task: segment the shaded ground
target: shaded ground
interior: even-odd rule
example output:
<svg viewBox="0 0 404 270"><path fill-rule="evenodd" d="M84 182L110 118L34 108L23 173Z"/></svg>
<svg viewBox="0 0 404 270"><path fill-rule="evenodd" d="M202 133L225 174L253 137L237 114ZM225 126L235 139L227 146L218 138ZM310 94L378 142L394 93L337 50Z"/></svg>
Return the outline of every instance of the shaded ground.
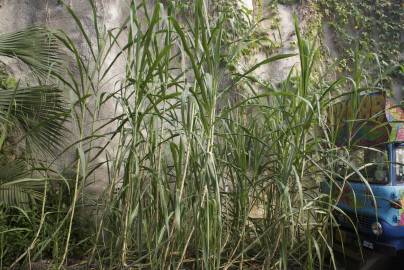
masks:
<svg viewBox="0 0 404 270"><path fill-rule="evenodd" d="M338 256L338 270L381 270L398 269L396 270L404 269L404 258L403 254L395 256L390 256L384 255L377 253L366 251L365 254L365 263L360 262L359 258L347 258L344 260L342 255ZM71 263L73 264L64 269L73 270L96 270L101 268L95 265L88 267L85 263L81 263L77 261ZM45 270L50 268L50 264L45 261L41 262L32 263L30 266L22 269L39 270ZM261 265L256 268L250 268L253 269L262 269ZM290 270L298 270L298 268L291 267Z"/></svg>
<svg viewBox="0 0 404 270"><path fill-rule="evenodd" d="M390 256L370 251L366 251L364 255L365 257L365 261L363 264L360 260L360 258L349 258L344 261L343 257L341 256L338 258L339 266L338 270L376 270L399 269L404 269L404 258L402 253L396 256Z"/></svg>

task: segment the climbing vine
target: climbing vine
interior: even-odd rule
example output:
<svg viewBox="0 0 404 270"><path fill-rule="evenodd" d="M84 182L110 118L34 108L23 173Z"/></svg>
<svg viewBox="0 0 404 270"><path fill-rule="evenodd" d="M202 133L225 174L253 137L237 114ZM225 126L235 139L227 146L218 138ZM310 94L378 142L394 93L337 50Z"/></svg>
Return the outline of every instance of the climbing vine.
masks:
<svg viewBox="0 0 404 270"><path fill-rule="evenodd" d="M260 22L263 18L263 0L252 0L254 10L250 10L243 5L240 0L217 0L213 2L211 16L224 15L224 22L226 31L223 34L224 61L231 72L232 71L236 70L242 57L246 57L253 54L259 50L267 50L274 45L269 39L267 33L263 31L259 28Z"/></svg>
<svg viewBox="0 0 404 270"><path fill-rule="evenodd" d="M378 60L382 69L397 65L399 61L400 50L404 44L400 44L400 35L404 30L404 26L401 22L403 15L401 4L401 0L316 0L319 6L319 10L323 13L325 20L329 25L334 34L334 41L342 55L341 67L348 70L351 68L355 53L355 49L365 53L373 53Z"/></svg>

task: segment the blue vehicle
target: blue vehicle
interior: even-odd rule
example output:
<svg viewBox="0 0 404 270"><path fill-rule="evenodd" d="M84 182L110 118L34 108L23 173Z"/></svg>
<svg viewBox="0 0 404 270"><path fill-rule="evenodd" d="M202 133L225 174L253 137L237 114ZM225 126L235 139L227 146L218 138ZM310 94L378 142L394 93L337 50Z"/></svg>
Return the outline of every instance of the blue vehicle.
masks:
<svg viewBox="0 0 404 270"><path fill-rule="evenodd" d="M338 157L334 164L339 176L330 181L322 183L322 192L332 193L337 200L337 205L343 211L335 211L334 215L339 224L340 232L336 233L345 246L358 243L366 248L391 254L395 254L400 251L404 251L404 124L404 110L395 102L382 93L373 93L357 97L355 101L351 99L336 106L331 114L333 125L337 132Z"/></svg>

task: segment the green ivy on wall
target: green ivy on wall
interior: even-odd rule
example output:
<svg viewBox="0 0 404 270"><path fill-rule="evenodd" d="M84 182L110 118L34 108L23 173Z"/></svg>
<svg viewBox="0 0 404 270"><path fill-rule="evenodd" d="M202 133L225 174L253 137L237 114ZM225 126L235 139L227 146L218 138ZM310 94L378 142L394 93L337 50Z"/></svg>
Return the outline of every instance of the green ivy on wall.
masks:
<svg viewBox="0 0 404 270"><path fill-rule="evenodd" d="M400 35L404 30L404 25L401 21L403 14L401 0L316 0L319 6L319 10L323 13L325 20L329 24L335 35L335 43L342 54L342 58L346 61L341 62L342 68L350 70L354 56L354 52L356 48L365 53L373 53L377 55L381 69L397 65L399 61L400 49L403 46L400 43Z"/></svg>

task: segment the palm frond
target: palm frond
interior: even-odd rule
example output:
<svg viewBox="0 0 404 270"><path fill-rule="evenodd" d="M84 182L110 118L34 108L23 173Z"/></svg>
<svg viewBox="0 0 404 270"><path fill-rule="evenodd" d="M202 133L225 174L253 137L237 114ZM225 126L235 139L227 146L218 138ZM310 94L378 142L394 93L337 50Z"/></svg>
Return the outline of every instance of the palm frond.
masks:
<svg viewBox="0 0 404 270"><path fill-rule="evenodd" d="M10 161L2 166L0 166L0 204L3 204L7 206L16 206L20 207L25 208L32 204L39 195L40 194L37 182L35 185L31 185L27 182L19 182L20 179L22 179L28 175L27 167L25 161L21 160L17 160L13 161Z"/></svg>
<svg viewBox="0 0 404 270"><path fill-rule="evenodd" d="M16 206L24 208L27 208L32 204L33 200L31 199L30 192L28 192L32 190L23 189L22 187L16 186L12 186L4 187L0 186L0 203L4 204L6 206Z"/></svg>
<svg viewBox="0 0 404 270"><path fill-rule="evenodd" d="M57 40L52 33L52 32L45 28L39 27L32 27L27 29L11 33L0 34L0 55L19 59L30 67L39 75L46 75L50 73L54 73L60 70L62 61L62 54Z"/></svg>
<svg viewBox="0 0 404 270"><path fill-rule="evenodd" d="M11 161L2 166L0 166L0 183L12 181L19 178L25 177L27 174L27 166L25 161L23 160L14 160L16 161Z"/></svg>
<svg viewBox="0 0 404 270"><path fill-rule="evenodd" d="M0 89L0 119L12 118L11 122L15 122L17 127L22 131L27 141L27 147L36 152L48 155L53 155L58 147L61 146L62 136L66 129L63 124L67 115L67 111L64 106L62 91L54 86L42 85L40 86L29 87L18 89Z"/></svg>

